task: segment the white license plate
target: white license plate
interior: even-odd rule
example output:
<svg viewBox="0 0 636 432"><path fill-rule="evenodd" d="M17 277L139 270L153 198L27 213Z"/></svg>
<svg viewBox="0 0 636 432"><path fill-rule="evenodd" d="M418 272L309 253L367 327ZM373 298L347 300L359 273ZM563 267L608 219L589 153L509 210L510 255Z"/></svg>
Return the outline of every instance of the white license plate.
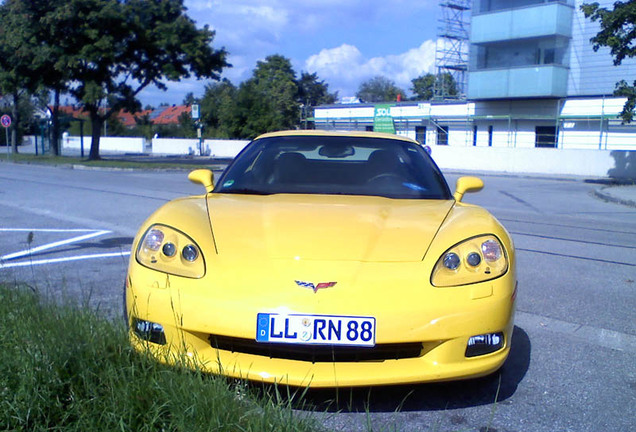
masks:
<svg viewBox="0 0 636 432"><path fill-rule="evenodd" d="M257 317L257 333L256 338L257 342L301 344L332 345L367 346L371 347L375 345L375 317L341 316L316 315L259 313Z"/></svg>

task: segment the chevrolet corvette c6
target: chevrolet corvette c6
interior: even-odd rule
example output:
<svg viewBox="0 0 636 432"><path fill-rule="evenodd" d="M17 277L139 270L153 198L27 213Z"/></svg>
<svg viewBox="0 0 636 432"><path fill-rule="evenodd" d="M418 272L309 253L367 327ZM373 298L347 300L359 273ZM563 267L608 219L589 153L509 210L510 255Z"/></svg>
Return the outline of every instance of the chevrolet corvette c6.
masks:
<svg viewBox="0 0 636 432"><path fill-rule="evenodd" d="M250 143L225 170L216 184L211 170L194 170L188 177L203 187L202 194L170 201L149 217L135 238L126 280L125 307L131 342L138 350L150 350L160 361L177 362L184 358L194 367L213 373L257 381L314 387L362 386L454 380L488 375L502 366L510 351L516 293L515 254L512 240L502 225L486 209L462 202L463 193L480 190L484 183L476 177L459 177L453 194L426 149L413 140L395 135L309 131L288 131L262 135Z"/></svg>

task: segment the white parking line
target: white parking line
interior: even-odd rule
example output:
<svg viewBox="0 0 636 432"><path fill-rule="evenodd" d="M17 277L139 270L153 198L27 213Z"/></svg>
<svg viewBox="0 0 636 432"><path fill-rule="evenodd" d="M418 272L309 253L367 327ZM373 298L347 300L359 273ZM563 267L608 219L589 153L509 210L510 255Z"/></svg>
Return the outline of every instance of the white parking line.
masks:
<svg viewBox="0 0 636 432"><path fill-rule="evenodd" d="M5 264L0 263L0 269L8 268L21 267L49 264L66 262L83 260L104 258L119 257L127 257L132 253L129 251L125 252L108 253L100 254L84 255L60 258L52 259L41 260L37 260L26 262L11 263Z"/></svg>
<svg viewBox="0 0 636 432"><path fill-rule="evenodd" d="M0 232L24 233L25 232L34 233L38 232L43 233L88 233L78 236L74 236L70 238L7 254L0 256L0 269L58 263L83 260L116 257L125 257L130 255L130 251L125 251L109 253L94 254L90 254L58 258L37 260L29 259L28 261L16 262L6 262L17 259L28 257L32 257L39 252L45 251L105 235L113 232L108 230L73 229L9 228L0 228Z"/></svg>
<svg viewBox="0 0 636 432"><path fill-rule="evenodd" d="M85 240L107 234L112 231L100 230L102 231L95 231L89 234L83 235L60 241L51 243L17 252L0 256L0 261L5 261L34 254L46 250L53 249L57 247L79 242Z"/></svg>

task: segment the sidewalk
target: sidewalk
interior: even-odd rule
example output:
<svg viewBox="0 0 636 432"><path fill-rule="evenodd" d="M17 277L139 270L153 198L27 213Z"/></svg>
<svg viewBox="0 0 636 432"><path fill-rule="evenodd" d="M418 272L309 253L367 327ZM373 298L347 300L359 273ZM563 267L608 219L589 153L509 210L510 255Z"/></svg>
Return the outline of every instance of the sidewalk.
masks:
<svg viewBox="0 0 636 432"><path fill-rule="evenodd" d="M595 195L604 200L632 207L636 207L636 185L625 185L623 186L613 186L601 187L595 190Z"/></svg>

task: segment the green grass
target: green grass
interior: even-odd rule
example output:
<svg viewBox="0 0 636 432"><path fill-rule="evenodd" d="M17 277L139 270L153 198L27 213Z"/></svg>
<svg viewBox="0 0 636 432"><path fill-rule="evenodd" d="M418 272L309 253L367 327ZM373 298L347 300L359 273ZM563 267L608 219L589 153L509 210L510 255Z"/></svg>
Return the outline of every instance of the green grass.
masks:
<svg viewBox="0 0 636 432"><path fill-rule="evenodd" d="M308 413L294 412L288 398L281 397L274 391L257 393L245 384L191 371L185 368L163 366L145 355L136 353L129 345L123 324L114 323L87 308L48 302L31 289L0 284L0 431L140 431L312 431L318 428Z"/></svg>
<svg viewBox="0 0 636 432"><path fill-rule="evenodd" d="M47 155L17 154L5 155L0 148L0 162L8 162L31 164L37 164L58 166L63 165L69 166L76 165L80 165L90 167L96 167L122 169L171 169L188 170L197 169L196 165L184 163L158 162L154 160L146 162L142 161L129 161L113 158L104 158L100 160L91 161L86 158L59 156Z"/></svg>

